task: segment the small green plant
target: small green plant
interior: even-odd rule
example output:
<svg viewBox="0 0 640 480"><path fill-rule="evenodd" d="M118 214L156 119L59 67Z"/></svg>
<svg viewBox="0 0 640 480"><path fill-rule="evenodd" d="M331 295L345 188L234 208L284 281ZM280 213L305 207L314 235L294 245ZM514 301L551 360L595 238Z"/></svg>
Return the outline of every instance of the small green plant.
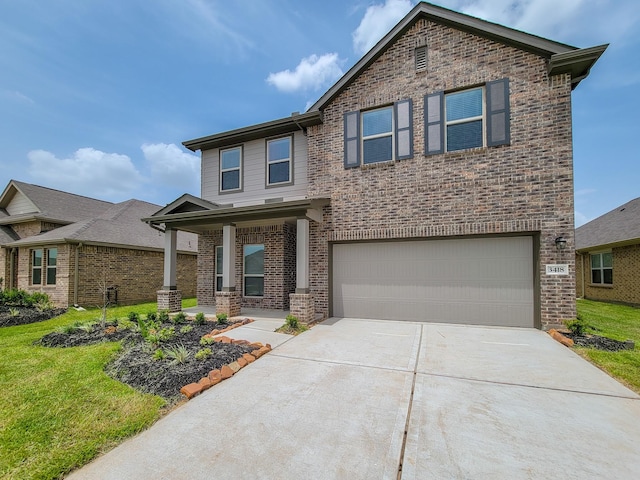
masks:
<svg viewBox="0 0 640 480"><path fill-rule="evenodd" d="M196 313L194 323L198 325L204 325L206 322L205 314L202 312Z"/></svg>
<svg viewBox="0 0 640 480"><path fill-rule="evenodd" d="M82 322L77 321L73 323L61 326L56 329L56 331L60 333L69 334L73 333L79 329L82 325Z"/></svg>
<svg viewBox="0 0 640 480"><path fill-rule="evenodd" d="M165 354L163 350L159 348L155 350L152 356L153 359L156 360L161 360L165 358Z"/></svg>
<svg viewBox="0 0 640 480"><path fill-rule="evenodd" d="M204 360L210 356L212 355L212 350L209 348L204 348L200 350L195 354L195 359L198 360Z"/></svg>
<svg viewBox="0 0 640 480"><path fill-rule="evenodd" d="M11 308L10 306L9 311L10 316L15 318L16 317L20 316L20 311L16 308Z"/></svg>
<svg viewBox="0 0 640 480"><path fill-rule="evenodd" d="M96 323L91 322L87 322L89 323L86 323L79 325L77 329L88 333L93 331L95 324Z"/></svg>
<svg viewBox="0 0 640 480"><path fill-rule="evenodd" d="M190 325L186 325L182 327L179 329L180 334L185 334L191 332L193 329L194 328Z"/></svg>
<svg viewBox="0 0 640 480"><path fill-rule="evenodd" d="M35 307L39 312L43 312L52 310L54 307L53 303L47 298L40 298L34 303Z"/></svg>
<svg viewBox="0 0 640 480"><path fill-rule="evenodd" d="M155 322L157 319L157 313L152 311L146 314L146 320L149 321Z"/></svg>
<svg viewBox="0 0 640 480"><path fill-rule="evenodd" d="M137 324L127 319L122 319L124 320L118 320L117 324L119 330L134 330Z"/></svg>
<svg viewBox="0 0 640 480"><path fill-rule="evenodd" d="M132 311L127 314L127 316L128 320L132 322L137 323L140 319L140 315L136 312Z"/></svg>
<svg viewBox="0 0 640 480"><path fill-rule="evenodd" d="M139 331L143 339L147 338L149 334L149 329L146 322L140 318L138 318L136 323L137 323Z"/></svg>
<svg viewBox="0 0 640 480"><path fill-rule="evenodd" d="M564 322L567 328L575 335L582 336L594 329L589 325L582 319L578 317L577 319L568 320Z"/></svg>
<svg viewBox="0 0 640 480"><path fill-rule="evenodd" d="M157 318L160 322L165 323L169 322L170 317L169 316L168 310L162 310L158 312L158 314Z"/></svg>
<svg viewBox="0 0 640 480"><path fill-rule="evenodd" d="M181 344L167 350L166 353L167 358L171 359L171 365L184 363L187 361L191 354L188 350L184 345Z"/></svg>
<svg viewBox="0 0 640 480"><path fill-rule="evenodd" d="M213 337L202 337L199 342L201 346L204 346L211 345L215 342Z"/></svg>
<svg viewBox="0 0 640 480"><path fill-rule="evenodd" d="M295 330L299 328L299 322L297 318L293 315L289 314L286 318L286 325L290 328Z"/></svg>
<svg viewBox="0 0 640 480"><path fill-rule="evenodd" d="M228 315L229 314L223 313L218 313L217 315L216 313L217 323L219 324L223 324L227 323Z"/></svg>
<svg viewBox="0 0 640 480"><path fill-rule="evenodd" d="M179 312L177 313L171 317L171 321L176 324L182 324L186 322L186 314L183 312Z"/></svg>

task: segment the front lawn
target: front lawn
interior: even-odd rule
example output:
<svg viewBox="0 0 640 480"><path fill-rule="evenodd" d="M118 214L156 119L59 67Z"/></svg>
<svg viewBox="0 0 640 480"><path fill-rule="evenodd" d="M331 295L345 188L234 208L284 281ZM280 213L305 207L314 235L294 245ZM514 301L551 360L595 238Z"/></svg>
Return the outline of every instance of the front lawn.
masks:
<svg viewBox="0 0 640 480"><path fill-rule="evenodd" d="M60 326L99 319L100 310L72 311L48 321L0 329L0 479L53 479L85 464L100 453L111 448L126 438L146 428L160 417L165 401L159 396L141 393L107 376L104 371L105 366L121 348L119 343L112 342L80 347L52 348L34 345L35 341ZM144 313L156 309L156 303L108 309L108 319L125 318L130 311ZM184 306L195 306L195 300L185 300Z"/></svg>
<svg viewBox="0 0 640 480"><path fill-rule="evenodd" d="M634 391L640 394L640 309L634 307L580 299L577 302L578 316L589 325L596 328L595 334L623 341L630 339L636 344L634 349L612 352L597 350L591 348L575 347L578 353Z"/></svg>

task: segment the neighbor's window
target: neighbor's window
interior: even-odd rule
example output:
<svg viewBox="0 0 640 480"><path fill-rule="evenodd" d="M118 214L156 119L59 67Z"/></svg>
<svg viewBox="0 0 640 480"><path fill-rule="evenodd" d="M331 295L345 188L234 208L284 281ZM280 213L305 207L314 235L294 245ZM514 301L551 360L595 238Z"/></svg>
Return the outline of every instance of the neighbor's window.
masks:
<svg viewBox="0 0 640 480"><path fill-rule="evenodd" d="M243 257L244 271L244 296L252 296L259 297L264 296L264 245L245 245Z"/></svg>
<svg viewBox="0 0 640 480"><path fill-rule="evenodd" d="M393 160L393 106L362 112L362 141L363 163L368 164Z"/></svg>
<svg viewBox="0 0 640 480"><path fill-rule="evenodd" d="M241 188L242 160L242 147L235 147L220 151L220 192L226 192L240 190Z"/></svg>
<svg viewBox="0 0 640 480"><path fill-rule="evenodd" d="M290 183L292 176L292 137L284 137L282 138L267 141L267 185L276 185Z"/></svg>
<svg viewBox="0 0 640 480"><path fill-rule="evenodd" d="M605 252L603 253L591 254L591 279L593 284L602 284L611 285L613 282L612 252Z"/></svg>
<svg viewBox="0 0 640 480"><path fill-rule="evenodd" d="M46 250L47 255L46 264L46 283L49 285L54 285L56 282L57 260L57 248L54 248Z"/></svg>
<svg viewBox="0 0 640 480"><path fill-rule="evenodd" d="M447 94L445 98L446 136L446 151L454 151L484 146L484 133L483 129L484 117L484 88L475 88L473 89Z"/></svg>
<svg viewBox="0 0 640 480"><path fill-rule="evenodd" d="M42 276L43 254L43 249L36 249L32 251L32 277L31 275L32 284L37 285L42 284Z"/></svg>
<svg viewBox="0 0 640 480"><path fill-rule="evenodd" d="M217 246L216 249L215 261L216 283L215 291L218 292L222 291L223 281L223 246Z"/></svg>

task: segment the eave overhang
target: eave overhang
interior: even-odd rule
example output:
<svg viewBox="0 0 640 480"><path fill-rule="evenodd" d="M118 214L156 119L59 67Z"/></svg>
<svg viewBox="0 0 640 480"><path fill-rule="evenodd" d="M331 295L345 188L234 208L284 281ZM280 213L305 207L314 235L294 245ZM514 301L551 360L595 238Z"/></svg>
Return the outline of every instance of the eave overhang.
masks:
<svg viewBox="0 0 640 480"><path fill-rule="evenodd" d="M640 238L631 238L633 239L622 240L614 242L586 247L576 247L575 252L582 254L615 248L634 245L640 245Z"/></svg>
<svg viewBox="0 0 640 480"><path fill-rule="evenodd" d="M322 123L322 114L317 111L300 114L295 114L289 117L279 119L224 132L183 142L182 144L191 151L205 150L243 143L253 140L291 133L300 130L304 131L310 126L317 125Z"/></svg>
<svg viewBox="0 0 640 480"><path fill-rule="evenodd" d="M608 46L608 43L603 45L571 51L552 55L549 61L548 68L548 72L550 76L566 73L570 73L572 80L572 90L579 84L579 82L588 76L591 68L604 52Z"/></svg>

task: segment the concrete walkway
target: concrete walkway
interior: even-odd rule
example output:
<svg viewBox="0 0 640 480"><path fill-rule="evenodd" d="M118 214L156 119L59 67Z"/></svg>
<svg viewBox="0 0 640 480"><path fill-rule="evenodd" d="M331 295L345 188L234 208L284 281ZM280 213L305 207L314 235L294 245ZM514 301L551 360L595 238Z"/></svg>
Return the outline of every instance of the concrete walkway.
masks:
<svg viewBox="0 0 640 480"><path fill-rule="evenodd" d="M397 479L400 467L402 479L444 478L538 479L559 478L636 478L640 469L640 397L544 334L534 329L496 328L332 318L296 338L279 337L272 352L158 421L154 426L71 475L72 479L207 479L211 478L320 479ZM259 335L260 322L253 323L253 330L240 333Z"/></svg>

